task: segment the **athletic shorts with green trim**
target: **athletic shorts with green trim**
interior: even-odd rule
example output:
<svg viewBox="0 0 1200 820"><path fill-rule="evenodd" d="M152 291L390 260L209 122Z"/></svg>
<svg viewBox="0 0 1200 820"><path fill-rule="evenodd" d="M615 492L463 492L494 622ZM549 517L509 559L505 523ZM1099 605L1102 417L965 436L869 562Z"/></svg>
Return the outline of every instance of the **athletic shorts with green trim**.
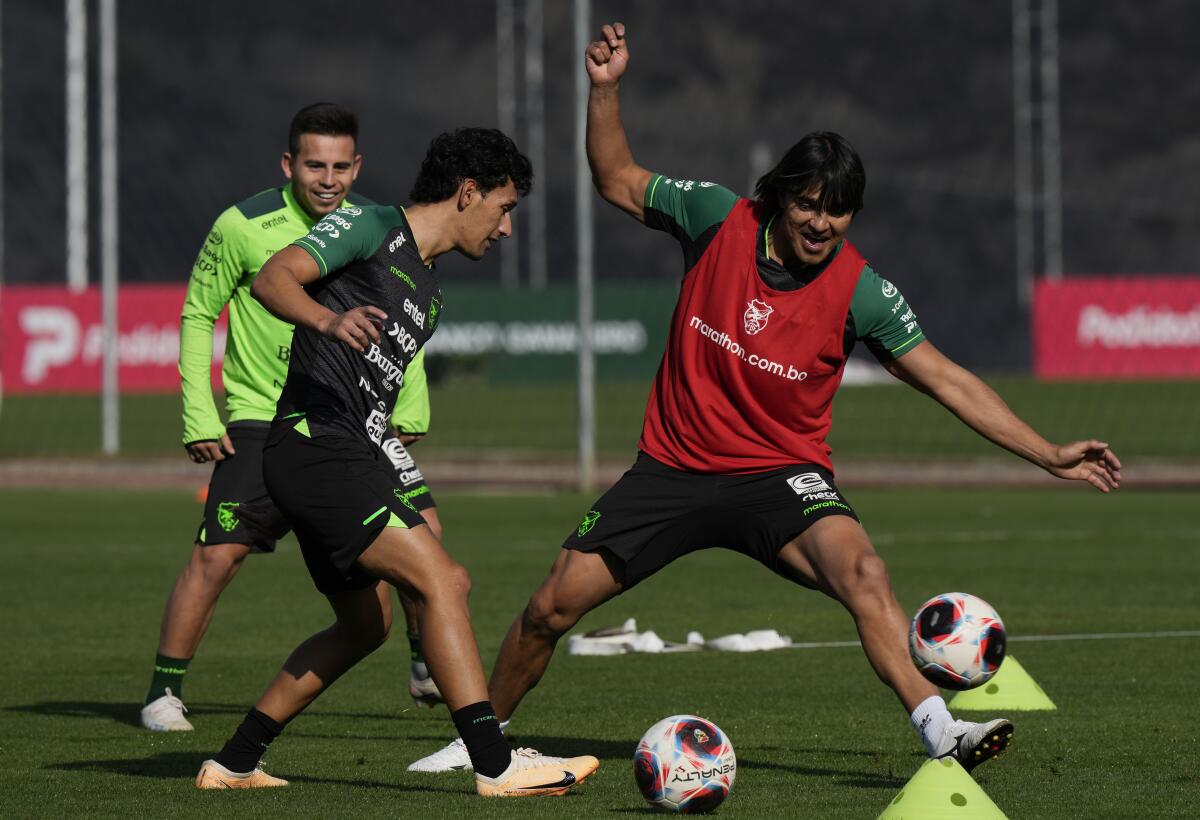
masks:
<svg viewBox="0 0 1200 820"><path fill-rule="evenodd" d="M308 436L306 420L294 418L273 422L263 455L263 475L270 496L291 525L316 588L325 594L368 588L378 581L356 565L357 559L377 538L385 527L415 528L426 523L412 502L403 498L404 490L385 452L366 441L336 435Z"/></svg>
<svg viewBox="0 0 1200 820"><path fill-rule="evenodd" d="M274 551L277 540L288 532L289 527L268 496L262 473L263 449L268 436L269 422L243 421L229 424L226 430L234 449L233 455L215 463L208 488L204 513L195 541L202 546L218 544L244 544L250 546L252 552L268 553Z"/></svg>
<svg viewBox="0 0 1200 820"><path fill-rule="evenodd" d="M779 574L778 553L789 542L823 517L839 515L857 519L856 514L835 484L833 474L821 466L804 463L754 474L726 475L692 473L670 467L641 452L634 464L584 515L580 523L562 544L562 548L586 552L605 551L620 560L622 587L627 590L680 557L706 548L725 548L745 554Z"/></svg>

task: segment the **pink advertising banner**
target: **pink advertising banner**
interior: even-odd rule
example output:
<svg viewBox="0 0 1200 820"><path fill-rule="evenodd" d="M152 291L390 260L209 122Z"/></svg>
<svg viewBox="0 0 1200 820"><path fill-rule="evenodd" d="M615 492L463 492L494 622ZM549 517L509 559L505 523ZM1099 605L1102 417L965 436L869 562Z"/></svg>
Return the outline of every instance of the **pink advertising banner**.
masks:
<svg viewBox="0 0 1200 820"><path fill-rule="evenodd" d="M1072 277L1057 282L1041 281L1036 284L1032 323L1034 366L1037 377L1057 379L1200 378L1200 275Z"/></svg>
<svg viewBox="0 0 1200 820"><path fill-rule="evenodd" d="M101 330L101 294L96 287L77 293L60 286L9 286L0 289L0 362L5 393L97 393L101 386L102 339ZM121 392L178 392L180 384L178 372L179 320L185 293L185 285L123 285L118 292L118 378ZM223 315L214 329L214 386L219 386L219 363L223 355L226 337L226 319Z"/></svg>

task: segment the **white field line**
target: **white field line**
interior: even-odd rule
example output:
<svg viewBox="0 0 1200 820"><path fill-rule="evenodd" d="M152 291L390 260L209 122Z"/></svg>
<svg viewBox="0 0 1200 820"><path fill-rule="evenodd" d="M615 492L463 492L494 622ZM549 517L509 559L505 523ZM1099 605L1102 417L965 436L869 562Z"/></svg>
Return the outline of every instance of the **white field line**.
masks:
<svg viewBox="0 0 1200 820"><path fill-rule="evenodd" d="M1008 642L1038 642L1094 640L1175 638L1187 638L1200 637L1200 630L1179 630L1171 631L1112 633L1081 633L1052 635L1008 636ZM827 642L813 642L793 643L786 648L797 649L813 649L859 647L860 641L831 641Z"/></svg>

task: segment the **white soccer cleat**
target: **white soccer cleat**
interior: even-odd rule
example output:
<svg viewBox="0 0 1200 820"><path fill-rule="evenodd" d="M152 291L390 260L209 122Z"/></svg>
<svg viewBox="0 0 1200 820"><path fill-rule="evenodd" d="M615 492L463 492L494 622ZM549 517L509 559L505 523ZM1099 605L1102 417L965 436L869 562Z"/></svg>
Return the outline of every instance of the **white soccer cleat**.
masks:
<svg viewBox="0 0 1200 820"><path fill-rule="evenodd" d="M932 756L936 759L949 756L957 760L968 773L980 764L1002 753L1010 742L1014 729L1013 725L1008 719L996 719L985 723L976 723L958 720L951 723L946 727L939 753Z"/></svg>
<svg viewBox="0 0 1200 820"><path fill-rule="evenodd" d="M593 756L566 758L543 755L534 749L520 748L512 752L510 767L494 778L485 777L477 772L475 778L477 794L490 797L561 796L574 786L584 781L598 769L599 761Z"/></svg>
<svg viewBox="0 0 1200 820"><path fill-rule="evenodd" d="M454 771L472 771L473 767L464 742L461 738L455 738L452 742L442 749L432 754L418 760L408 766L406 771L415 772L440 773Z"/></svg>
<svg viewBox="0 0 1200 820"><path fill-rule="evenodd" d="M141 711L141 724L146 729L159 732L192 731L195 727L183 716L187 709L179 698L174 696L170 688L166 688L164 695L144 706Z"/></svg>

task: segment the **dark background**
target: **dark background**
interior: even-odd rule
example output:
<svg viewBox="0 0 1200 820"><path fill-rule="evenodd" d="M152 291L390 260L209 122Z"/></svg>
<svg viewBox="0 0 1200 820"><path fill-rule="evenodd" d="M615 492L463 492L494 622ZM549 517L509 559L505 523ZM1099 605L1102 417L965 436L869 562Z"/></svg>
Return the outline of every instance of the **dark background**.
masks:
<svg viewBox="0 0 1200 820"><path fill-rule="evenodd" d="M786 4L759 0L704 5L673 0L649 3L593 2L594 21L623 19L629 27L632 61L622 89L624 117L638 162L673 176L713 180L747 193L755 144L773 161L807 130L838 130L859 149L868 170L866 209L857 217L851 236L877 270L901 286L933 341L965 364L995 370L1024 369L1028 363L1027 315L1017 298L1014 249L1011 5L1004 2ZM357 190L378 201L402 203L431 136L456 125L497 125L495 11L490 2L229 2L170 4L124 0L119 5L120 256L122 281L183 281L212 220L229 204L282 180L278 164L291 114L320 98L346 103L361 116L364 171ZM1200 244L1200 60L1195 56L1200 7L1184 0L1107 4L1062 0L1060 22L1065 267L1070 274L1194 272ZM62 283L65 278L65 121L63 3L2 3L6 283ZM537 182L546 189L549 267L553 282L574 277L573 83L583 61L572 41L571 3L551 0L545 3L547 167ZM600 277L677 277L682 265L670 239L640 227L596 198L596 270ZM447 259L445 275L498 281L498 259L492 256L477 265ZM92 92L96 92L96 20L91 21ZM517 77L523 75L518 18ZM94 140L100 123L94 108L89 126Z"/></svg>

